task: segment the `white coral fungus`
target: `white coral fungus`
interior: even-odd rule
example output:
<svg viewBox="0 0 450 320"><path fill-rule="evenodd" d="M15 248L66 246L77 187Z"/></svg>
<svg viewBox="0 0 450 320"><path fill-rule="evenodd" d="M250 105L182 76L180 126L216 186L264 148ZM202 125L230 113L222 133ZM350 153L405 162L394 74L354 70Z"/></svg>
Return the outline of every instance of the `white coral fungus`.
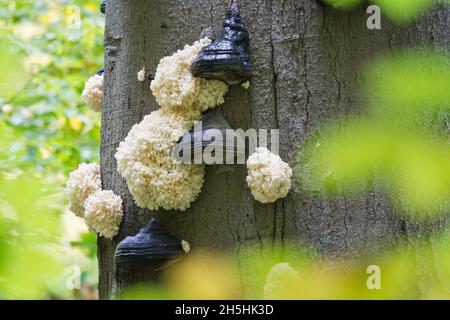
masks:
<svg viewBox="0 0 450 320"><path fill-rule="evenodd" d="M241 84L241 86L246 90L248 90L250 87L250 81L247 81Z"/></svg>
<svg viewBox="0 0 450 320"><path fill-rule="evenodd" d="M113 193L113 191L99 190L87 198L85 205L86 209L85 217L87 226L100 235L105 237L111 239L118 233L123 214L122 207L122 201L121 197Z"/></svg>
<svg viewBox="0 0 450 320"><path fill-rule="evenodd" d="M300 280L298 272L288 263L284 262L285 263L279 263L273 266L266 278L266 281L264 287L264 299L278 299L282 298L287 293L289 294L290 289L295 288L295 286L298 282Z"/></svg>
<svg viewBox="0 0 450 320"><path fill-rule="evenodd" d="M125 139L119 146L115 156L118 164L118 171L126 181L129 189L137 205L153 210L160 208L185 210L190 206L191 202L195 200L202 188L204 176L204 166L200 165L182 164L175 161L171 155L173 148L181 136L189 130L192 122L182 116L159 109L144 117L141 123L134 125Z"/></svg>
<svg viewBox="0 0 450 320"><path fill-rule="evenodd" d="M101 112L103 94L104 80L103 75L94 74L96 75L90 77L85 84L85 87L83 91L81 96L84 102L96 112Z"/></svg>
<svg viewBox="0 0 450 320"><path fill-rule="evenodd" d="M182 49L170 56L162 58L156 70L155 78L151 83L150 87L157 101L161 108L166 110L170 109L174 112L180 112L184 114L191 113L197 114L208 109L224 103L224 95L228 92L228 87L225 83L215 80L207 80L202 78L194 77L190 71L190 66L203 46L210 44L211 40L207 38L203 38L192 45L187 45Z"/></svg>
<svg viewBox="0 0 450 320"><path fill-rule="evenodd" d="M288 164L282 160L279 156L272 153L266 148L256 148L254 153L248 158L247 163L248 174L246 180L251 192L256 200L265 203L270 203L286 196L288 193L291 186L291 181L292 171Z"/></svg>
<svg viewBox="0 0 450 320"><path fill-rule="evenodd" d="M144 67L137 73L137 77L138 81L143 82L145 79L145 67Z"/></svg>
<svg viewBox="0 0 450 320"><path fill-rule="evenodd" d="M80 217L84 217L85 209L85 202L87 198L95 192L101 189L100 168L98 164L91 164L81 163L78 168L74 171L70 173L69 178L67 182L66 189L66 193L68 194L70 202L70 210Z"/></svg>

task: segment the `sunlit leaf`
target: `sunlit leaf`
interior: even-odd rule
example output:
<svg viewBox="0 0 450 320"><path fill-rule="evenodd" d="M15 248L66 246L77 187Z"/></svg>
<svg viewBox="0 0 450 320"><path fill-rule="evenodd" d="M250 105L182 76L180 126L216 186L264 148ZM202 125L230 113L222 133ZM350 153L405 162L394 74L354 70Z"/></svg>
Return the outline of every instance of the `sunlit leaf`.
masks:
<svg viewBox="0 0 450 320"><path fill-rule="evenodd" d="M417 16L422 13L438 1L432 0L373 0L373 2L379 5L382 9L383 14L384 14L393 20L398 22L402 22L409 21Z"/></svg>
<svg viewBox="0 0 450 320"><path fill-rule="evenodd" d="M335 8L351 8L357 5L362 3L362 0L323 0L323 2L334 7Z"/></svg>
<svg viewBox="0 0 450 320"><path fill-rule="evenodd" d="M386 118L393 117L401 118L404 117L417 117L417 111L434 110L439 110L442 108L448 108L448 103L450 100L450 90L448 90L450 83L450 54L442 51L434 51L426 49L421 52L408 51L395 54L379 59L368 68L368 74L369 84L365 90L367 96L373 103L373 112Z"/></svg>
<svg viewBox="0 0 450 320"><path fill-rule="evenodd" d="M397 200L401 201L407 213L426 215L430 213L438 213L447 206L450 192L450 146L444 139L435 139L424 134L419 130L412 131L399 128L394 128L374 122L363 122L359 120L348 121L343 127L332 127L316 139L311 141L306 148L306 153L300 165L302 169L299 178L305 189L336 193L340 190L348 192L363 192L369 188L375 175L382 176L386 187Z"/></svg>
<svg viewBox="0 0 450 320"><path fill-rule="evenodd" d="M22 58L17 52L15 52L9 48L10 42L0 41L0 75L1 73L0 82L0 97L1 97L7 100L14 96L16 94L24 87L27 80L27 75L24 71L23 67Z"/></svg>

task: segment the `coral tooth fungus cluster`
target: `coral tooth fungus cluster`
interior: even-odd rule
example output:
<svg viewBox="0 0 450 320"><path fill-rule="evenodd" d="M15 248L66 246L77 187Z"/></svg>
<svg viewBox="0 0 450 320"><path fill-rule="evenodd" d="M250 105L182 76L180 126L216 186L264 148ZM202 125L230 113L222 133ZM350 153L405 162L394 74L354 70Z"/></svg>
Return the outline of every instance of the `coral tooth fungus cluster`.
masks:
<svg viewBox="0 0 450 320"><path fill-rule="evenodd" d="M150 87L161 108L145 116L141 122L133 126L125 139L120 144L116 152L117 170L127 183L129 190L138 206L154 210L161 208L168 210L186 210L197 197L202 188L204 179L204 165L180 163L172 157L172 151L183 135L189 132L196 121L200 120L203 112L224 103L224 96L228 91L228 85L220 81L194 77L191 72L191 66L201 50L212 42L209 38L203 38L191 45L187 45L172 55L161 59ZM122 199L111 191L101 191L100 169L96 164L81 164L75 172L71 173L67 185L67 191L71 204L71 209L77 216L84 217L90 229L107 238L112 238L117 234L122 217ZM290 188L292 171L287 163L283 162L280 157L263 148L257 148L255 153L249 157L247 164L248 172L247 183L255 199L263 203L269 203L286 196ZM82 97L94 110L100 111L103 92L103 74L96 74L87 81ZM139 82L145 80L145 68L138 73Z"/></svg>
<svg viewBox="0 0 450 320"><path fill-rule="evenodd" d="M112 239L118 232L120 223L122 219L122 200L120 196L116 195L111 190L98 190L87 199L85 205L85 214L86 224L98 234L107 238Z"/></svg>
<svg viewBox="0 0 450 320"><path fill-rule="evenodd" d="M204 167L200 165L193 165L177 163L171 156L172 150L179 139L191 126L191 122L178 115L159 109L146 116L140 123L133 126L125 140L121 142L116 154L118 170L125 179L129 189L137 205L154 210L160 208L169 209L178 209L183 210L189 207L191 202L195 200L203 185Z"/></svg>
<svg viewBox="0 0 450 320"><path fill-rule="evenodd" d="M292 170L287 163L282 160L279 156L272 153L266 148L260 148L255 148L255 152L248 158L247 163L248 175L246 179L251 192L256 200L263 203L270 203L286 196L288 193L291 186L291 182Z"/></svg>
<svg viewBox="0 0 450 320"><path fill-rule="evenodd" d="M68 194L70 202L70 210L76 214L79 218L84 218L87 225L91 230L103 236L111 239L117 234L122 218L122 199L111 191L101 191L101 185L100 168L98 164L89 164L81 163L77 169L70 173L66 188L66 193Z"/></svg>
<svg viewBox="0 0 450 320"><path fill-rule="evenodd" d="M102 107L102 103L104 84L104 78L103 73L100 74L96 74L90 77L85 84L85 87L82 93L82 99L93 111L100 112Z"/></svg>
<svg viewBox="0 0 450 320"><path fill-rule="evenodd" d="M129 189L137 205L154 210L159 208L168 209L186 210L197 197L201 190L204 179L204 165L181 164L172 158L172 150L180 138L191 129L195 121L200 120L202 111L215 107L223 103L228 87L225 83L215 80L207 80L193 77L190 71L190 66L202 47L212 42L208 38L204 38L167 57L162 58L156 70L155 78L151 83L150 87L161 108L145 116L140 123L133 126L125 140L121 142L115 156L118 164L118 171L126 181Z"/></svg>

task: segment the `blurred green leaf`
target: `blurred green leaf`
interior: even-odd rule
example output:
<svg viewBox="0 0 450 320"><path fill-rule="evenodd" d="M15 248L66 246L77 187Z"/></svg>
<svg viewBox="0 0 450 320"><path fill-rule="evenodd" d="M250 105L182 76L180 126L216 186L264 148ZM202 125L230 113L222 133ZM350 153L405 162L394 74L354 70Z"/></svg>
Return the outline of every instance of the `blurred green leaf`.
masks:
<svg viewBox="0 0 450 320"><path fill-rule="evenodd" d="M393 54L377 60L368 68L367 73L368 84L365 90L365 95L372 103L372 112L381 116L386 119L390 117L403 118L417 117L417 113L429 110L439 111L443 108L448 108L448 103L450 99L450 55L448 52L428 49L424 49L420 51L406 51Z"/></svg>
<svg viewBox="0 0 450 320"><path fill-rule="evenodd" d="M402 23L409 22L423 13L433 5L436 3L444 1L438 0L371 0L372 3L380 6L382 14L387 16L390 19L398 23ZM323 2L335 8L344 9L352 8L363 3L363 0L323 0ZM448 0L443 2L448 2Z"/></svg>
<svg viewBox="0 0 450 320"><path fill-rule="evenodd" d="M427 216L431 213L439 213L446 207L450 194L450 147L446 140L433 138L417 130L413 131L404 130L358 120L349 121L341 128L333 126L319 137L311 141L306 148L306 152L301 163L302 171L299 175L300 182L305 189L322 191L331 194L339 191L360 193L370 190L373 179L377 176L385 182L385 186L398 201L402 203L403 209L410 214Z"/></svg>
<svg viewBox="0 0 450 320"><path fill-rule="evenodd" d="M300 184L307 190L335 195L340 191L361 193L367 191L371 188L373 180L380 180L403 212L418 217L427 217L431 215L448 213L448 200L450 196L450 145L447 138L448 105L450 98L448 87L450 83L450 56L446 53L435 51L423 50L419 53L405 52L382 58L368 68L368 84L364 89L365 95L370 104L369 112L361 117L350 119L338 125L330 125L317 133L304 148L299 166L301 170L297 176Z"/></svg>
<svg viewBox="0 0 450 320"><path fill-rule="evenodd" d="M22 90L25 85L28 76L25 72L23 68L23 58L18 52L11 49L11 43L6 41L2 41L0 37L0 75L1 73L0 82L0 96L5 100L11 99L15 95L16 95Z"/></svg>
<svg viewBox="0 0 450 320"><path fill-rule="evenodd" d="M95 237L84 236L74 248L62 242L61 216L67 206L63 191L68 173L82 161L91 162L98 161L100 133L100 114L95 113L82 103L80 97L85 81L103 65L103 31L104 17L99 11L99 1L63 0L18 0L0 2L0 95L0 209L0 297L43 298L55 295L59 298L79 297L78 293L67 289L62 276L57 281L53 271L60 271L68 262L83 265L82 276L82 289L89 293L89 297L95 296L96 268L91 266L80 254L80 248L93 262ZM14 270L23 270L15 275Z"/></svg>
<svg viewBox="0 0 450 320"><path fill-rule="evenodd" d="M406 22L411 20L419 15L429 8L438 1L434 0L373 0L374 3L378 5L382 8L382 13L389 17L391 19L397 22Z"/></svg>
<svg viewBox="0 0 450 320"><path fill-rule="evenodd" d="M351 8L362 3L362 0L323 0L323 2L335 8L340 8L342 9Z"/></svg>
<svg viewBox="0 0 450 320"><path fill-rule="evenodd" d="M82 233L80 241L75 241L71 242L71 245L76 248L79 248L85 252L87 256L96 259L97 253L97 237L94 233L88 232L90 233Z"/></svg>

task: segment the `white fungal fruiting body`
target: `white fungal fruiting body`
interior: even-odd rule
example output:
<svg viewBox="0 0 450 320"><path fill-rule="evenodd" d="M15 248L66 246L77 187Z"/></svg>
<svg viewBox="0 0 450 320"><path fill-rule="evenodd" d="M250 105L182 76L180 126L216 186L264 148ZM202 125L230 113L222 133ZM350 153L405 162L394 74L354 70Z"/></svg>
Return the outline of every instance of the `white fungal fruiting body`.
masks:
<svg viewBox="0 0 450 320"><path fill-rule="evenodd" d="M145 67L144 67L137 73L137 77L138 81L143 82L145 79Z"/></svg>
<svg viewBox="0 0 450 320"><path fill-rule="evenodd" d="M250 87L250 81L247 81L241 84L241 86L246 90L248 90Z"/></svg>
<svg viewBox="0 0 450 320"><path fill-rule="evenodd" d="M86 211L85 215L86 223L90 229L102 236L111 239L118 233L123 214L122 205L122 200L120 196L116 195L111 191L99 190L87 198L85 205Z"/></svg>
<svg viewBox="0 0 450 320"><path fill-rule="evenodd" d="M143 118L142 122L133 126L125 140L121 142L115 156L118 164L118 171L126 181L129 189L137 205L153 210L160 208L185 210L190 206L191 202L195 200L202 188L204 176L204 166L200 165L181 164L172 159L171 153L173 148L181 136L188 131L193 121L173 113L169 113L159 108Z"/></svg>
<svg viewBox="0 0 450 320"><path fill-rule="evenodd" d="M70 173L69 178L67 182L66 189L66 193L68 194L70 201L70 210L80 217L84 217L85 211L85 202L88 197L97 191L101 189L100 168L98 164L91 164L81 163L78 168L78 169Z"/></svg>
<svg viewBox="0 0 450 320"><path fill-rule="evenodd" d="M83 91L81 96L83 100L90 107L97 112L101 112L103 93L104 83L104 79L103 75L94 74L96 75L90 77L85 84L85 87Z"/></svg>
<svg viewBox="0 0 450 320"><path fill-rule="evenodd" d="M188 242L184 240L182 240L181 243L183 249L185 253L189 253L190 251L190 246L189 242Z"/></svg>
<svg viewBox="0 0 450 320"><path fill-rule="evenodd" d="M292 171L288 164L282 160L279 156L272 153L266 148L256 148L254 153L248 158L247 163L248 174L246 180L251 192L256 200L265 203L270 203L286 196L290 190Z"/></svg>
<svg viewBox="0 0 450 320"><path fill-rule="evenodd" d="M208 80L195 77L191 74L190 69L192 63L197 56L202 47L211 43L211 39L204 38L191 45L187 45L182 49L170 56L162 58L156 70L155 78L151 83L150 87L158 103L162 109L178 113L186 114L191 113L198 114L208 109L224 103L224 95L228 92L228 87L225 83L215 80Z"/></svg>
<svg viewBox="0 0 450 320"><path fill-rule="evenodd" d="M278 299L282 298L285 293L289 293L289 289L294 288L296 284L300 280L299 275L297 271L288 263L279 263L274 265L266 277L266 281L264 287L264 299Z"/></svg>

